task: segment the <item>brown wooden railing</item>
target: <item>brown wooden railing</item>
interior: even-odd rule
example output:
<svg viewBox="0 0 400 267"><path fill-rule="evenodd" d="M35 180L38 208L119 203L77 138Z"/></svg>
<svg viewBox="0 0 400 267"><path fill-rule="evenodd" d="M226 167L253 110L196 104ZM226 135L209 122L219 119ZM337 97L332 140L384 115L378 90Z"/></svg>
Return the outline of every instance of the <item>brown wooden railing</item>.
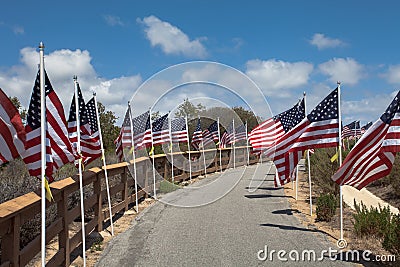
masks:
<svg viewBox="0 0 400 267"><path fill-rule="evenodd" d="M40 235L21 247L21 226L39 216L41 211L41 202L40 191L29 193L0 204L0 222L1 256L0 267L11 266L26 266L40 251ZM71 252L82 243L82 235L81 230L73 234L70 230L71 223L80 218L80 207L79 203L70 208L71 195L79 193L79 181L78 175L54 182L50 185L54 200L46 203L46 210L55 209L56 216L46 227L46 245L56 238L58 245L58 251L47 262L46 266L69 266L71 262ZM85 193L84 206L85 212L92 212L91 219L85 218L85 231L87 235L95 231L99 232L103 230L105 224L109 219L109 212L106 197L105 178L103 169L96 167L83 172L83 184L89 194ZM132 166L132 162L125 162L106 166L109 179L113 179L114 183L110 188L111 199L117 198L117 202L113 200L112 211L113 216L119 212L128 210L130 204L135 202L134 181L131 177L129 170ZM152 192L153 182L152 170L153 172L152 162L148 157L136 158L137 176L144 181L138 191L138 198L147 197L147 192ZM205 172L212 173L224 169L232 167L231 149L205 150L206 158L211 162ZM164 179L171 180L171 165L167 158L170 154L161 154L154 157L156 170ZM237 147L235 151L235 166L241 166L247 164L247 147ZM192 178L204 174L204 166L202 160L192 161ZM174 181L179 182L189 179L189 172L178 168L174 168ZM179 161L179 154L183 164L182 156L188 158L187 152L174 153L174 159ZM250 152L250 164L258 163L258 157ZM191 156L199 158L201 152L191 152ZM222 162L219 166L219 153L222 153Z"/></svg>

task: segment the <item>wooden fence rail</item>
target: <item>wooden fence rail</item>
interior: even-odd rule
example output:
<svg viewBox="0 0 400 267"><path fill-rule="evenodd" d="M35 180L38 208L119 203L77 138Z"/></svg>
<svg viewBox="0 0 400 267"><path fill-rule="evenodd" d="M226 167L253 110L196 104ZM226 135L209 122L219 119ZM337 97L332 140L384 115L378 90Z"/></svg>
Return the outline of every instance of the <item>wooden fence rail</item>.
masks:
<svg viewBox="0 0 400 267"><path fill-rule="evenodd" d="M40 189L36 192L32 192L0 204L0 222L1 256L0 267L11 266L24 266L32 260L40 251L40 234L35 238L25 245L21 246L21 227L40 216L41 208ZM46 266L69 266L71 262L71 252L77 248L82 242L82 231L72 233L71 228L72 224L80 219L80 205L78 200L75 205L71 204L72 200L79 192L79 180L78 175L54 182L50 185L54 200L46 203L46 210L47 214L52 208L56 217L46 225L46 245L56 238L58 245L58 251L47 262ZM93 215L85 217L85 231L87 236L94 231L98 232L102 231L109 220L109 214L105 184L104 170L96 167L83 172L83 183L85 191L84 206L85 212ZM112 201L112 215L128 210L130 204L135 202L134 181L131 177L129 169L133 168L133 162L124 162L119 164L107 165L108 178L113 180L113 185L109 187ZM153 190L152 162L149 157L136 158L136 165L138 181L138 198L147 197ZM204 151L209 164L205 172L211 173L233 166L232 161L231 148L225 149L213 149ZM161 154L154 157L157 176L156 188L162 179L171 180L171 165L169 161L171 154ZM174 165L186 167L182 168L174 167L174 181L179 182L189 179L189 168L183 159L188 158L188 153L184 152L174 153ZM198 158L192 162L192 178L204 174L203 160L199 160L201 152L191 152L191 158ZM235 151L236 155L235 166L247 165L247 147L237 147ZM258 157L250 152L250 164L258 163ZM222 164L219 166L219 153L222 153Z"/></svg>

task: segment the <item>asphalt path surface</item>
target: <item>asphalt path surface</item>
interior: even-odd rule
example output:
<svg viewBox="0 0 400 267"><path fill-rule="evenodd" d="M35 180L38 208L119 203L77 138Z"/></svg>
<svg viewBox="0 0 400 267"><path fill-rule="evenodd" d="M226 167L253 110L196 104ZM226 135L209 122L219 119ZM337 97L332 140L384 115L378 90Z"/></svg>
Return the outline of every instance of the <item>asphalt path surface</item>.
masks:
<svg viewBox="0 0 400 267"><path fill-rule="evenodd" d="M274 188L273 177L275 171L270 162L246 167L242 167L211 175L187 188L163 195L158 194L159 201L141 213L126 232L114 238L109 244L96 266L244 266L355 266L345 260L343 254L336 254L337 246L330 242L325 234L313 229L309 229L300 223L291 210L283 189ZM336 260L330 259L336 256Z"/></svg>

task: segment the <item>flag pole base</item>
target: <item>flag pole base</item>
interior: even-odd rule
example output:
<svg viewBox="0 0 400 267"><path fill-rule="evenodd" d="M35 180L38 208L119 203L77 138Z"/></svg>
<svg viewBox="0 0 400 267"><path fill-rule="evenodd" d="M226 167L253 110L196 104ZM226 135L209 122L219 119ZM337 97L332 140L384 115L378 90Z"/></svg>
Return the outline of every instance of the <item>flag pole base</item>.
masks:
<svg viewBox="0 0 400 267"><path fill-rule="evenodd" d="M346 240L344 239L339 239L336 244L337 244L337 247L341 249L343 249L347 247L347 245L348 245Z"/></svg>

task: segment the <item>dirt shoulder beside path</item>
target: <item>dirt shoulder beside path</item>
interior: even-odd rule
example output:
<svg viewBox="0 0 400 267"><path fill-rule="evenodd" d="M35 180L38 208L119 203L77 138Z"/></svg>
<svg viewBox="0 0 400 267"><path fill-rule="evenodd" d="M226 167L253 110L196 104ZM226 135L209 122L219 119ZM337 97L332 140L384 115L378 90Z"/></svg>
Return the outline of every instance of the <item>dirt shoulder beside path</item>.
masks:
<svg viewBox="0 0 400 267"><path fill-rule="evenodd" d="M338 208L331 222L322 222L316 220L316 196L314 193L316 188L312 189L313 207L312 215L310 215L309 188L308 178L304 172L299 172L299 180L297 201L295 197L296 193L295 186L289 183L284 186L284 191L288 198L293 213L300 221L304 225L317 232L324 232L332 243L332 249L338 249L336 243L340 236L340 209ZM357 238L353 232L353 217L354 211L348 205L344 204L343 217L343 235L348 245L345 250L359 250L363 251L367 250L371 251L374 255L389 255L392 254L382 248L380 240L363 238ZM358 266L396 266L395 264L370 262L363 262ZM312 188L316 185L312 184Z"/></svg>

